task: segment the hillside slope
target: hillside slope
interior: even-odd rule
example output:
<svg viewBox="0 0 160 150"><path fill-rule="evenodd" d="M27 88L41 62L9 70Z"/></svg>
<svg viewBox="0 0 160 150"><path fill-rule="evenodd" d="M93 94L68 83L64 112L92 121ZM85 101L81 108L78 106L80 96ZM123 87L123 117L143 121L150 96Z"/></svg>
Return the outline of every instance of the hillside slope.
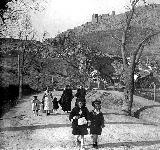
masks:
<svg viewBox="0 0 160 150"><path fill-rule="evenodd" d="M119 14L111 14L113 15L105 14L96 14L99 16L92 16L92 21L90 22L88 22L80 26L74 28L73 31L78 35L82 35L87 34L93 32L103 31L112 30L123 28L124 23L126 18L126 15L123 13ZM137 27L143 26L145 28L150 27L157 28L159 24L160 18L160 4L149 4L151 5L142 6L138 6L135 11L136 11L135 15L132 22L133 22L133 25ZM70 31L69 29L68 31Z"/></svg>
<svg viewBox="0 0 160 150"><path fill-rule="evenodd" d="M125 16L126 17L124 13L115 15L103 14L98 14L97 18L95 18L93 14L92 18L92 21L84 24L73 29L70 29L60 34L67 34L70 32L74 32L76 36L79 36L84 40L82 41L86 40L88 44L95 47L99 50L105 53L114 53L115 55L120 54L120 44L118 39L121 39L121 35L125 25L126 20ZM151 4L153 5L142 6L137 8L135 14L131 23L131 26L134 28L132 34L137 34L135 35L134 35L133 39L129 39L129 41L134 40L133 44L131 42L128 48L126 48L130 50L135 48L140 41L143 41L139 39L138 39L142 34L142 33L153 29L155 30L159 30L160 22L160 4L155 4L157 5ZM159 55L159 47L160 49L159 39L153 44L155 45L151 46L145 48L148 53L158 53ZM145 34L143 38L146 36ZM137 41L136 43L135 41L136 39ZM96 22L95 19L97 20Z"/></svg>

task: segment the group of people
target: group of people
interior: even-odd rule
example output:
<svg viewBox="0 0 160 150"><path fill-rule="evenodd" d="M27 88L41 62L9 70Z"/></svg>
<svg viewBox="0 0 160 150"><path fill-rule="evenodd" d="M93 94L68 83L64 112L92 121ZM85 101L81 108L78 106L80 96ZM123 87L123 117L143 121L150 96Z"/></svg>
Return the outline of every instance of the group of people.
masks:
<svg viewBox="0 0 160 150"><path fill-rule="evenodd" d="M63 92L61 97L59 101L59 103L61 106L63 111L66 112L70 112L71 110L71 104L72 100L74 97L79 98L81 98L84 102L85 103L86 103L86 99L85 98L86 94L86 90L85 89L82 85L78 87L77 91L75 95L73 95L71 87L68 85L67 85ZM76 103L75 104L76 106Z"/></svg>
<svg viewBox="0 0 160 150"><path fill-rule="evenodd" d="M34 115L36 116L40 115L39 114L38 115L39 111L47 113L45 114L48 115L52 112L50 111L57 113L57 109L59 108L57 97L52 98L54 97L53 96L51 92L50 90L49 92L48 88L44 93L44 94L41 101L38 99L38 96L33 96L33 98L31 102L32 104L32 110Z"/></svg>
<svg viewBox="0 0 160 150"><path fill-rule="evenodd" d="M44 93L43 97L42 98L42 109L40 109L46 113L46 115L49 115L51 112L52 111L56 113L57 113L57 109L59 108L57 97L53 97L52 92L47 89Z"/></svg>
<svg viewBox="0 0 160 150"><path fill-rule="evenodd" d="M39 100L37 96L33 96L32 105L32 110L35 116L38 116L38 113L41 109L41 111L46 113L46 115L48 115L52 112L57 113L57 109L59 108L59 104L61 106L63 111L68 113L69 112L71 111L71 104L72 100L74 97L71 87L68 85L66 85L65 89L64 89L62 94L58 102L57 97L53 97L52 93L47 87L47 90L45 91L41 101ZM77 88L77 94L76 92L75 97L83 99L84 102L86 102L85 98L86 92L85 88L82 87L84 86L79 86L78 90Z"/></svg>
<svg viewBox="0 0 160 150"><path fill-rule="evenodd" d="M32 109L34 114L37 115L39 110L44 110L46 113L46 115L49 115L52 109L55 113L59 107L59 103L64 112L70 112L69 117L70 122L71 120L72 126L72 134L77 136L76 139L77 145L81 147L79 148L82 150L84 149L84 135L87 135L89 130L92 136L93 142L93 146L94 148L98 148L98 144L97 143L98 139L98 135L101 135L102 129L104 126L104 119L103 114L101 111L101 101L97 100L93 101L92 105L94 109L90 112L86 106L86 101L85 97L86 93L85 87L84 89L81 85L77 90L76 94L73 96L72 90L69 85L67 85L63 92L59 101L58 101L56 97L53 98L51 91L47 90L45 91L41 102L38 100L37 96L34 96L34 98L32 101ZM74 108L71 111L71 102L75 95L76 99L76 100Z"/></svg>

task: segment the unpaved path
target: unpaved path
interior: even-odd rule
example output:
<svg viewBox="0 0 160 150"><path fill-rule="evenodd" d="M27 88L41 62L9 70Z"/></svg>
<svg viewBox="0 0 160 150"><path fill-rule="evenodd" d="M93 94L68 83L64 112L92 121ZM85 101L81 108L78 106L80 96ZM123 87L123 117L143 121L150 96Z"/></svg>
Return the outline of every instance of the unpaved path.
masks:
<svg viewBox="0 0 160 150"><path fill-rule="evenodd" d="M0 122L0 149L3 150L78 150L75 144L75 139L71 132L71 125L68 119L68 114L63 112L60 107L57 114L53 114L49 116L45 116L45 114L41 113L40 116L33 116L31 109L31 105L30 101L31 97L27 98L23 99L23 102L18 104L17 106L4 115ZM105 121L105 127L103 130L102 134L99 138L99 142L100 150L154 150L160 150L160 126L157 124L153 124L131 117L127 117L117 113L106 113L107 109L102 108L102 112L104 113ZM91 136L87 135L85 138L85 145L86 149L93 149L91 146ZM53 95L55 95L59 98L62 92L54 92ZM87 106L90 111L93 108L89 102ZM42 99L42 94L38 94L38 98ZM75 101L73 99L72 106L74 106Z"/></svg>

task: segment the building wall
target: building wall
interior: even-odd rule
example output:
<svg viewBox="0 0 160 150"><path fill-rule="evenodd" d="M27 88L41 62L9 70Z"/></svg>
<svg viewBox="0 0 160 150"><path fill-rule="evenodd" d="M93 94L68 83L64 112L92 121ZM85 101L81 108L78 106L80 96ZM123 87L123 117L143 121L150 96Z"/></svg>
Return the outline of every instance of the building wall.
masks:
<svg viewBox="0 0 160 150"><path fill-rule="evenodd" d="M92 23L98 23L98 14L93 14L92 17Z"/></svg>

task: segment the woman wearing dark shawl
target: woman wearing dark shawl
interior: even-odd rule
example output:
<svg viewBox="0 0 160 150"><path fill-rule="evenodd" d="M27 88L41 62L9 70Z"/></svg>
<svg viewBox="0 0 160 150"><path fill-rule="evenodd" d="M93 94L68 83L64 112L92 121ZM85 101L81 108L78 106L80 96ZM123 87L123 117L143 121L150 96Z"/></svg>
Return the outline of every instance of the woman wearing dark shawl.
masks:
<svg viewBox="0 0 160 150"><path fill-rule="evenodd" d="M60 104L62 108L62 109L65 113L65 111L68 111L66 112L71 111L71 102L73 97L72 90L68 84L62 94L61 98L60 99Z"/></svg>

